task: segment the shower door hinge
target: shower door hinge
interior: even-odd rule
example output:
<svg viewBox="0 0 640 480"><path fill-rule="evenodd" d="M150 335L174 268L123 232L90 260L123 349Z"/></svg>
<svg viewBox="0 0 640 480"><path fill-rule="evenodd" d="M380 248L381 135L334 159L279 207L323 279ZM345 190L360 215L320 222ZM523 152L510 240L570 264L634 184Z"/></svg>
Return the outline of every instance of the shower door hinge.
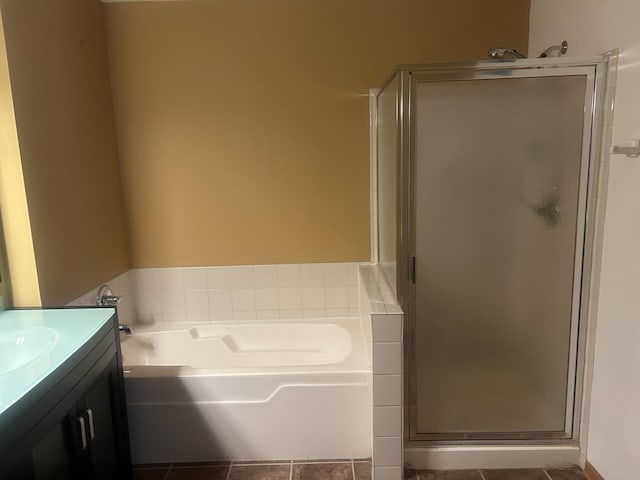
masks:
<svg viewBox="0 0 640 480"><path fill-rule="evenodd" d="M410 255L409 260L409 279L411 284L415 286L416 280L416 259L415 255Z"/></svg>

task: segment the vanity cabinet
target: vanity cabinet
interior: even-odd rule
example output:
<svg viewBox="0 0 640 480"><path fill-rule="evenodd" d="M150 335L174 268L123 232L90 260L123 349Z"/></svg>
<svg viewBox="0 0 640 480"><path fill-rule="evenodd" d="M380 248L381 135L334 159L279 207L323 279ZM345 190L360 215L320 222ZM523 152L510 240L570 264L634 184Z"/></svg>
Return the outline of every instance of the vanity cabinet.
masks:
<svg viewBox="0 0 640 480"><path fill-rule="evenodd" d="M37 396L32 396L29 407L12 413L12 421L0 426L0 479L22 480L131 479L131 470L123 378L115 313L112 318L87 343L44 381L47 385L39 386Z"/></svg>

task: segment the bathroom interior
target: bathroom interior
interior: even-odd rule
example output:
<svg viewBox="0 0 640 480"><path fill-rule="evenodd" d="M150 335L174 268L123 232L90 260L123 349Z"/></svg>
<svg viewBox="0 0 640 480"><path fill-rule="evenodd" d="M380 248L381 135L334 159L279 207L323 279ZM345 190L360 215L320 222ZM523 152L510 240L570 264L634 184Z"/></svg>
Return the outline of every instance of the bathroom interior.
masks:
<svg viewBox="0 0 640 480"><path fill-rule="evenodd" d="M3 244L0 290L5 311L0 313L0 478L37 480L74 478L269 480L514 480L636 480L639 474L640 336L639 322L640 245L640 92L640 4L632 0L458 0L445 2L414 0L243 0L0 0L0 204Z"/></svg>

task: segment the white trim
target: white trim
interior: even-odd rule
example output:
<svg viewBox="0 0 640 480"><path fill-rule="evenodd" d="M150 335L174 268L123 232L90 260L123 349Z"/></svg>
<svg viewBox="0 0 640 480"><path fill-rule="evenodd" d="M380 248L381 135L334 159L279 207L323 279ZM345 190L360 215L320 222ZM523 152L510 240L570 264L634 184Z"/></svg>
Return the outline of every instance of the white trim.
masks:
<svg viewBox="0 0 640 480"><path fill-rule="evenodd" d="M371 263L377 263L379 259L378 246L378 213L377 204L378 200L377 175L377 125L378 119L377 96L380 91L377 87L369 90L369 107L370 145L370 232L371 246L370 259Z"/></svg>

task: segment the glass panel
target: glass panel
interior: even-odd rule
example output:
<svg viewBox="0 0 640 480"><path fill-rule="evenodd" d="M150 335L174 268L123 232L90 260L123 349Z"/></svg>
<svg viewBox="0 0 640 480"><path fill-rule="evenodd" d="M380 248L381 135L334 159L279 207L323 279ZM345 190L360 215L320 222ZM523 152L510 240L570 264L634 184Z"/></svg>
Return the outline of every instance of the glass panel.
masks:
<svg viewBox="0 0 640 480"><path fill-rule="evenodd" d="M415 294L416 428L418 433L459 433L564 431L571 343L572 299L586 80L584 76L494 79L420 83L416 84L415 179L416 290Z"/></svg>
<svg viewBox="0 0 640 480"><path fill-rule="evenodd" d="M396 289L397 273L396 247L398 226L397 221L397 212L398 154L398 99L399 75L396 75L378 95L377 132L378 178L378 241L379 261L391 285Z"/></svg>

